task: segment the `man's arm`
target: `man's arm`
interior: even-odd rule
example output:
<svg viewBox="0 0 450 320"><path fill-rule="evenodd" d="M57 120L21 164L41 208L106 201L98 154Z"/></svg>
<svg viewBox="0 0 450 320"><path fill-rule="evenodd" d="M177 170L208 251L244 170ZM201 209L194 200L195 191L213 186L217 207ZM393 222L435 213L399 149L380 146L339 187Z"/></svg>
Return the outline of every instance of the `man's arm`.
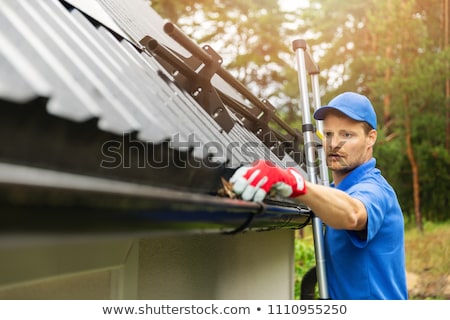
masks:
<svg viewBox="0 0 450 320"><path fill-rule="evenodd" d="M236 194L241 195L242 199L258 202L262 202L269 191L273 190L278 194L282 196L296 198L301 202L308 206L324 223L336 229L356 230L355 231L365 230L367 222L367 212L363 203L359 200L351 197L346 193L340 190L315 184L310 183L304 179L302 175L293 168L283 169L266 160L260 160L247 167L242 167L235 172L230 181L233 185L233 189Z"/></svg>
<svg viewBox="0 0 450 320"><path fill-rule="evenodd" d="M298 196L296 199L306 205L327 225L336 229L357 230L357 231L366 229L367 219L367 212L365 206L360 200L353 198L343 191L329 187L315 184L305 181L307 192L303 195Z"/></svg>

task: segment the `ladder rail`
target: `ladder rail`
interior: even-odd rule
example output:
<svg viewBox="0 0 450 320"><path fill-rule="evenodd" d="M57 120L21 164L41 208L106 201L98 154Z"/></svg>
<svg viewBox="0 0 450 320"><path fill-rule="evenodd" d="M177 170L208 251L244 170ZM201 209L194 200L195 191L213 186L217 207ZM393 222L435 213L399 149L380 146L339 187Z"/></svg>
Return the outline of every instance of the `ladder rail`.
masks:
<svg viewBox="0 0 450 320"><path fill-rule="evenodd" d="M311 116L309 100L308 86L306 74L311 74L313 77L314 104L316 109L320 104L318 81L318 68L307 51L306 40L293 40L293 48L296 54L296 59L298 70L298 78L300 94L299 106L302 114L302 130L304 138L305 153L306 159L306 170L311 183L318 184L317 174L320 173L321 179L321 183L328 180L328 173L324 174L323 166L318 173L316 160L318 157L320 162L319 167L322 166L325 159L323 149L318 151L314 139L314 127L311 120ZM329 299L327 278L326 273L326 262L324 250L323 227L321 219L313 214L312 223L316 265L317 280L320 299Z"/></svg>
<svg viewBox="0 0 450 320"><path fill-rule="evenodd" d="M323 143L317 147L317 151L319 160L319 167L321 180L321 184L325 186L330 186L329 178L328 167L327 168L325 149L323 147ZM319 78L319 73L311 73L311 82L313 97L314 110L320 109L321 105L320 93ZM320 139L322 140L324 136L323 127L323 120L316 120L316 125L317 129L316 132Z"/></svg>

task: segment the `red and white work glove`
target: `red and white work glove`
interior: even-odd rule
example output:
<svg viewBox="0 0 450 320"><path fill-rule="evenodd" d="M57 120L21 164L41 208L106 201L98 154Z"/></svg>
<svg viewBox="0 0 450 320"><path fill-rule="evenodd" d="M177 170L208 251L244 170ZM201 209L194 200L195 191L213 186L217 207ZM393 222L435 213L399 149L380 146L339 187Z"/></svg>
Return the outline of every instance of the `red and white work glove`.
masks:
<svg viewBox="0 0 450 320"><path fill-rule="evenodd" d="M242 167L237 170L230 179L230 181L233 185L233 190L237 195L241 195L242 199L245 200L257 202L262 202L269 191L275 191L276 194L283 197L296 197L306 193L306 187L304 178L299 172L292 168L284 169L277 166L273 163L267 160L258 160L248 167Z"/></svg>

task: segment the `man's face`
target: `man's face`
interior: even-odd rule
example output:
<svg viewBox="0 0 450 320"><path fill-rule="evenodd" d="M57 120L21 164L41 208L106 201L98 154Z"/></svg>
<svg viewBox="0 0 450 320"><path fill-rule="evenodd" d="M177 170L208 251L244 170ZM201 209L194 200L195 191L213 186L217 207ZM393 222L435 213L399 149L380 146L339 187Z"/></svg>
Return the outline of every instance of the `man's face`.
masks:
<svg viewBox="0 0 450 320"><path fill-rule="evenodd" d="M323 122L324 128L324 145L326 152L328 167L336 174L344 175L358 166L372 158L372 147L376 139L376 131L372 130L366 135L363 123L354 120L335 110L329 110Z"/></svg>

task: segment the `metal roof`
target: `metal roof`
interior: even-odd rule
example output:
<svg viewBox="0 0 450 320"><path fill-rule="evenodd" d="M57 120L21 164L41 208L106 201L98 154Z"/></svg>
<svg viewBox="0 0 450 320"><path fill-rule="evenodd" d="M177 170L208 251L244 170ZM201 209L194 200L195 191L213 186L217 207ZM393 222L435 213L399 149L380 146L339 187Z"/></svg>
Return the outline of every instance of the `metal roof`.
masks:
<svg viewBox="0 0 450 320"><path fill-rule="evenodd" d="M220 186L220 176L225 176L241 165L263 157L283 166L296 166L296 161L281 148L274 153L270 145L247 125L240 114L224 103L222 113L234 123L227 131L201 106L194 96L182 88L156 57L139 42L149 35L167 48L181 55L190 54L162 30L165 22L144 0L65 0L28 1L24 0L0 0L0 97L2 129L2 148L0 152L0 163L50 170L56 172L98 177L190 192L210 194ZM133 159L135 168L122 167L106 168L101 166L102 161L108 160L104 147L114 147L114 142L121 144L122 160L130 158L133 148L150 147L145 154L156 157L168 151L170 164L159 162L155 159L143 169L138 166L140 160ZM217 89L222 97L243 105L244 97L225 78L215 74L211 78L212 87ZM14 184L2 174L8 171L5 167L0 173L0 185ZM27 181L28 186L35 184Z"/></svg>

